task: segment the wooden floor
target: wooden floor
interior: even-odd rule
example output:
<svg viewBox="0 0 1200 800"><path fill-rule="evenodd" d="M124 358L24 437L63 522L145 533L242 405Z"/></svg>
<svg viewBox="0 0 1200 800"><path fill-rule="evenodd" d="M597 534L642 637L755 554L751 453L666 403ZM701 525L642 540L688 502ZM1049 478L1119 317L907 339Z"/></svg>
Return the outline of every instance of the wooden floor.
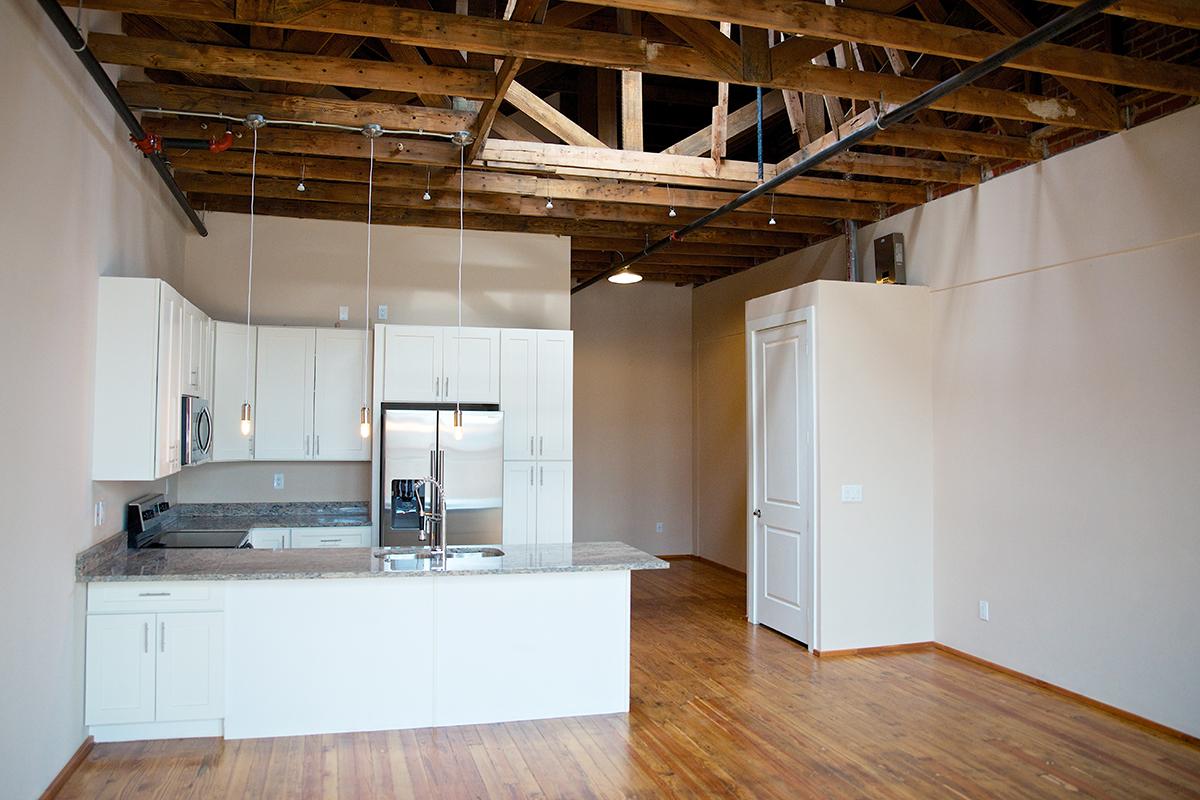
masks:
<svg viewBox="0 0 1200 800"><path fill-rule="evenodd" d="M745 623L743 580L702 563L682 561L668 571L634 573L632 711L617 715L483 726L222 742L211 739L97 745L59 797L66 798L326 798L622 797L860 798L1200 797L1200 749L944 652L924 652L817 660L785 637Z"/></svg>

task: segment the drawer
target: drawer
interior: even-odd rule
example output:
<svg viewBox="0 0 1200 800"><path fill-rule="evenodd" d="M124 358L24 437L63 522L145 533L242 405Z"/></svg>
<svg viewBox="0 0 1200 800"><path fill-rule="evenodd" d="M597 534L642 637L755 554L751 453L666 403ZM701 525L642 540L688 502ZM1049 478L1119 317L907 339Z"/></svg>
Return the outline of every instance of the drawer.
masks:
<svg viewBox="0 0 1200 800"><path fill-rule="evenodd" d="M296 548L343 547L365 547L371 530L369 526L349 527L315 528L293 528L291 536L291 547Z"/></svg>
<svg viewBox="0 0 1200 800"><path fill-rule="evenodd" d="M126 582L96 582L88 584L87 605L87 614L124 613L146 613L196 611L223 611L224 591L220 584L197 581L130 581Z"/></svg>

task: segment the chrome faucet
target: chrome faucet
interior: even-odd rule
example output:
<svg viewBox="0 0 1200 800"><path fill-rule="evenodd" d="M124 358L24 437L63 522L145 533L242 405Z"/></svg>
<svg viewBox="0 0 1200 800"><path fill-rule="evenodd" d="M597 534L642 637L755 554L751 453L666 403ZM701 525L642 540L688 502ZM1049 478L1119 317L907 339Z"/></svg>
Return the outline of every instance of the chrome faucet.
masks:
<svg viewBox="0 0 1200 800"><path fill-rule="evenodd" d="M435 490L437 503L435 511L423 513L420 532L417 539L423 542L429 539L431 550L434 554L444 554L445 544L445 533L446 505L444 488L442 482L431 476L414 480L415 486L430 486Z"/></svg>

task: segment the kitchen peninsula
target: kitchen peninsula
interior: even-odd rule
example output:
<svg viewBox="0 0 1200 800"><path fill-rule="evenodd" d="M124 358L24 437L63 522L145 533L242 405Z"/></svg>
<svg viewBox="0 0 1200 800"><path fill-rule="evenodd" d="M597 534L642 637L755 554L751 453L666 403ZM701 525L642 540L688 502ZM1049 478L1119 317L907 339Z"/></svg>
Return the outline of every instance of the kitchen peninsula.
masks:
<svg viewBox="0 0 1200 800"><path fill-rule="evenodd" d="M418 548L110 550L102 557L82 555L77 577L88 585L88 625L86 723L98 742L207 735L243 738L472 724L628 711L630 570L666 568L668 563L620 542L505 545L501 556L486 557L470 547L441 564L417 556Z"/></svg>

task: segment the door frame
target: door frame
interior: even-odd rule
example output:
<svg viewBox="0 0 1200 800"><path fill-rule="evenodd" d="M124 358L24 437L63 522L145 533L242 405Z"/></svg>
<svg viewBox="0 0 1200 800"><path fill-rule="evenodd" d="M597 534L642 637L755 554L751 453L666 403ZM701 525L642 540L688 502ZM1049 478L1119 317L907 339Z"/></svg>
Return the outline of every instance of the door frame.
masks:
<svg viewBox="0 0 1200 800"><path fill-rule="evenodd" d="M812 427L811 502L812 550L810 554L810 628L812 641L808 643L810 652L820 650L819 575L820 531L819 524L819 426L818 394L816 390L817 364L818 355L815 306L809 306L746 321L747 456L748 460L746 492L747 616L751 623L758 624L757 605L757 591L758 587L756 519L753 514L757 476L757 443L755 433L755 416L759 398L755 390L755 375L758 367L756 353L759 334L767 330L798 322L804 322L809 355L809 386L812 414L810 422Z"/></svg>

